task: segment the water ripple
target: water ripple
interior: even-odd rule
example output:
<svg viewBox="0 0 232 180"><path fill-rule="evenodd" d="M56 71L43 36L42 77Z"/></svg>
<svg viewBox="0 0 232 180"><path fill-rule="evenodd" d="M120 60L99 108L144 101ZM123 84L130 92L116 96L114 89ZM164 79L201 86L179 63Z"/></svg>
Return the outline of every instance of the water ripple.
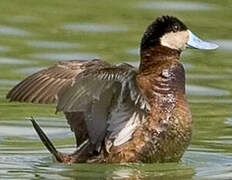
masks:
<svg viewBox="0 0 232 180"><path fill-rule="evenodd" d="M10 80L4 79L0 79L0 85L3 86L13 86L20 82L19 80Z"/></svg>
<svg viewBox="0 0 232 180"><path fill-rule="evenodd" d="M216 88L213 88L201 86L191 85L187 85L186 88L187 94L191 95L204 96L218 96L229 95L230 93L229 91Z"/></svg>
<svg viewBox="0 0 232 180"><path fill-rule="evenodd" d="M0 35L7 35L22 36L28 36L32 34L24 30L18 28L12 27L1 25L0 26Z"/></svg>
<svg viewBox="0 0 232 180"><path fill-rule="evenodd" d="M26 137L32 139L38 139L37 135L32 127L25 127L19 126L17 127L9 125L1 125L1 128L0 137L10 137L15 136ZM69 128L48 127L44 127L46 128L43 128L45 132L47 132L51 138L63 138L70 137L71 135Z"/></svg>
<svg viewBox="0 0 232 180"><path fill-rule="evenodd" d="M70 24L66 24L63 26L65 29L77 31L94 32L112 32L127 31L128 28L120 26L114 25L97 24L95 23L72 23Z"/></svg>
<svg viewBox="0 0 232 180"><path fill-rule="evenodd" d="M155 2L144 2L139 4L140 7L147 9L167 10L182 11L201 11L212 10L216 9L216 6L212 4L203 3L197 2L191 2L181 1L183 2L178 1L170 2L157 1Z"/></svg>
<svg viewBox="0 0 232 180"><path fill-rule="evenodd" d="M43 69L45 69L45 67L29 67L27 68L21 68L16 70L16 72L23 74L26 74L27 75L35 73ZM0 82L1 84L1 80Z"/></svg>
<svg viewBox="0 0 232 180"><path fill-rule="evenodd" d="M31 64L34 63L32 64L37 63L35 61L23 59L10 58L6 57L0 57L0 64L19 64L17 65L23 64L21 65L26 64Z"/></svg>
<svg viewBox="0 0 232 180"><path fill-rule="evenodd" d="M226 50L227 51L231 51L232 49L232 40L228 39L229 40L222 39L220 40L215 40L214 42L218 44L219 45L219 49Z"/></svg>
<svg viewBox="0 0 232 180"><path fill-rule="evenodd" d="M0 52L6 52L10 50L11 49L5 46L0 45Z"/></svg>
<svg viewBox="0 0 232 180"><path fill-rule="evenodd" d="M27 41L27 45L29 46L41 48L57 49L63 49L76 48L82 46L78 43L65 42L57 41L50 41L34 40L30 40L32 41Z"/></svg>
<svg viewBox="0 0 232 180"><path fill-rule="evenodd" d="M34 53L36 54L31 54L32 57L41 59L54 60L54 61L61 60L65 60L82 59L86 60L91 59L98 58L100 57L96 54L88 53Z"/></svg>

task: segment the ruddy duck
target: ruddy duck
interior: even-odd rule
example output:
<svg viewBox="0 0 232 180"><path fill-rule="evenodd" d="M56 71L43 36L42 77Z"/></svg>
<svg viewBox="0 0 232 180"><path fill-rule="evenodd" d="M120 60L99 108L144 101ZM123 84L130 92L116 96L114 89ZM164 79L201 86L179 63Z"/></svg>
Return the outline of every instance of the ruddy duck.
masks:
<svg viewBox="0 0 232 180"><path fill-rule="evenodd" d="M33 118L32 121L34 127L46 147L55 157L57 161L67 163L96 162L168 162L179 161L190 142L192 131L192 120L190 111L186 100L185 91L185 74L183 66L179 61L181 52L187 47L199 49L216 49L218 45L203 41L196 37L181 21L174 17L164 16L156 19L151 25L149 25L142 38L140 49L141 62L138 69L128 64L112 65L100 59L96 59L88 61L80 60L63 61L54 66L31 75L17 85L8 93L7 98L11 101L38 103L57 103L57 112L62 111L65 115L68 122L76 138L77 150L71 154L67 154L58 152Z"/></svg>

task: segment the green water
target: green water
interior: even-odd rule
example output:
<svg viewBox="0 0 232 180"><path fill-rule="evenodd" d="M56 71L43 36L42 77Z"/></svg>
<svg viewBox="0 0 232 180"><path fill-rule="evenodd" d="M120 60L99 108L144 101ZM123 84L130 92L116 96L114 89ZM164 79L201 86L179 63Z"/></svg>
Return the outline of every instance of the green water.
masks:
<svg viewBox="0 0 232 180"><path fill-rule="evenodd" d="M93 1L87 0L83 1L71 0L66 1L60 0L1 0L0 7L0 121L0 179L79 179L83 178L96 179L176 179L231 179L232 175L232 82L232 39L231 35L232 29L231 19L232 15L232 2L228 0L174 1L103 0ZM27 118L34 115L59 150L65 152L71 152L75 150L74 138L62 114L54 115L54 105L38 105L6 102L5 96L9 89L27 75L53 64L58 60L83 59L98 57L113 63L124 61L136 64L139 59L137 53L140 39L146 26L158 16L166 14L176 16L183 20L188 27L196 34L202 38L217 42L221 47L216 51L208 51L186 50L181 59L186 68L188 100L192 111L194 126L192 143L186 152L180 163L162 164L127 164L121 165L87 164L67 165L54 163L50 155L41 143Z"/></svg>

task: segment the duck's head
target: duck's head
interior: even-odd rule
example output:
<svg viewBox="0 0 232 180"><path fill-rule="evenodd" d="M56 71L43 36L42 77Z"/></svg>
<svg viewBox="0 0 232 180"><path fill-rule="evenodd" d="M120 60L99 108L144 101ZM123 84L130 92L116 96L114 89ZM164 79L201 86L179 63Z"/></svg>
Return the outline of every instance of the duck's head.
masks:
<svg viewBox="0 0 232 180"><path fill-rule="evenodd" d="M141 52L157 46L164 46L177 51L182 52L186 47L190 47L192 48L210 50L215 49L218 47L216 44L207 42L200 39L195 35L178 19L174 17L168 16L163 16L158 18L149 26L145 32L141 42Z"/></svg>

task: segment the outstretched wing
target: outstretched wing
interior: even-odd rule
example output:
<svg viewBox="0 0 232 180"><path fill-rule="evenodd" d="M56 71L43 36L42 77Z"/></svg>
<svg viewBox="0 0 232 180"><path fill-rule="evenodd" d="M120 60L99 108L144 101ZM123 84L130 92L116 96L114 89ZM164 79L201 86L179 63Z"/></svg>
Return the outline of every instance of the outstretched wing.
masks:
<svg viewBox="0 0 232 180"><path fill-rule="evenodd" d="M63 88L74 81L76 76L86 70L90 71L92 69L98 69L111 66L110 64L101 60L95 59L90 61L82 60L76 60L66 61L60 62L56 65L47 69L42 70L36 73L29 76L11 89L7 95L7 99L11 101L27 102L36 103L57 103L57 95L60 91ZM88 138L85 121L85 117L83 112L75 112L71 113L65 112L65 115L70 125L72 131L74 131L76 139L78 145Z"/></svg>
<svg viewBox="0 0 232 180"><path fill-rule="evenodd" d="M137 70L132 66L128 64L120 64L122 65L107 67L103 67L96 69L87 69L81 73L77 77L76 75L75 81L69 83L69 85L64 88L59 92L58 96L59 102L58 100L57 111L70 112L81 111L82 109L86 109L90 102L98 101L101 99L101 95L105 94L105 90L112 88L111 90L114 92L120 90L120 97L121 102L128 94L133 102L134 101L135 105L141 105L141 109L148 109L149 107L148 103L146 103L145 98L141 93L138 88L136 80Z"/></svg>
<svg viewBox="0 0 232 180"><path fill-rule="evenodd" d="M149 109L149 105L137 86L136 78L137 70L133 66L126 64L122 64L118 66L105 67L97 69L90 69L82 72L75 78L75 82L72 82L58 93L58 100L57 111L70 112L68 113L83 111L85 115L86 128L87 128L90 141L94 146L96 151L100 148L107 131L111 131L110 138L115 137L127 126L131 124L127 124L145 117L138 118L136 111L142 111L145 113ZM132 130L128 133L131 134ZM135 125L132 129L134 130Z"/></svg>
<svg viewBox="0 0 232 180"><path fill-rule="evenodd" d="M124 142L129 139L135 128L136 122L142 118L139 116L149 109L149 105L137 86L136 78L137 72L135 68L127 64L123 64L118 66L113 66L101 60L84 61L78 60L74 60L72 61L64 61L54 66L31 75L17 85L8 93L7 97L10 101L14 101L38 103L55 103L58 99L57 111L63 111L71 127L72 131L74 131L78 145L88 138L94 146L95 150L99 150L102 144L103 140L106 136L106 131L111 133L107 133L110 139L116 139L115 144L119 144ZM138 114L139 111L143 112Z"/></svg>
<svg viewBox="0 0 232 180"><path fill-rule="evenodd" d="M57 100L57 95L60 90L69 83L74 80L77 75L82 72L88 69L105 66L109 66L109 64L103 61L99 60L88 61L82 60L73 60L67 61L60 62L56 65L47 69L42 70L36 73L31 75L11 89L7 95L7 99L11 101L27 102L36 103L55 103Z"/></svg>

